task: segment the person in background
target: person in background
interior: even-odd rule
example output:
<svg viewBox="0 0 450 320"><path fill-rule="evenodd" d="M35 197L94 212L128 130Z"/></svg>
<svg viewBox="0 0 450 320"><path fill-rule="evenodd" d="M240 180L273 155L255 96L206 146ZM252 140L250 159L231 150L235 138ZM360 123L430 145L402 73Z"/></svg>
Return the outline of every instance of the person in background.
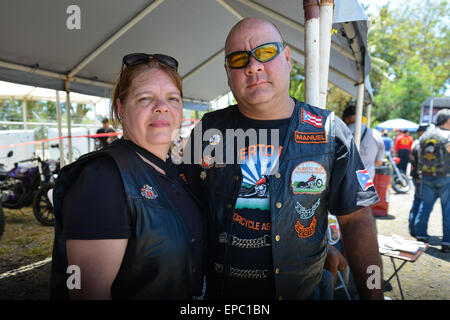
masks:
<svg viewBox="0 0 450 320"><path fill-rule="evenodd" d="M400 161L398 165L399 170L405 173L406 173L407 167L408 164L410 159L411 149L414 139L410 136L408 130L404 129L402 133L396 138L395 143L395 150L396 156L400 157Z"/></svg>
<svg viewBox="0 0 450 320"><path fill-rule="evenodd" d="M421 188L420 177L418 173L419 147L419 139L417 139L413 143L412 148L410 162L411 160L411 168L410 175L411 175L415 190L413 204L409 216L409 232L412 237L415 237L414 226L414 222L421 203ZM426 123L422 123L418 128L417 132L419 138L420 138L427 129L429 125Z"/></svg>
<svg viewBox="0 0 450 320"><path fill-rule="evenodd" d="M100 137L96 138L96 149L94 150L98 150L105 147L113 141L115 137L113 136L109 136L105 137ZM112 133L116 131L111 127L110 128L109 119L105 117L102 121L102 127L97 130L96 133L99 134L108 133Z"/></svg>
<svg viewBox="0 0 450 320"><path fill-rule="evenodd" d="M414 223L414 230L416 237L419 241L428 241L429 237L427 233L428 222L429 216L433 208L435 201L440 197L441 203L443 220L443 235L441 252L450 253L450 109L446 108L439 111L436 115L436 127L429 128L420 138L419 162L418 169L421 174L422 182L422 201Z"/></svg>
<svg viewBox="0 0 450 320"><path fill-rule="evenodd" d="M360 148L359 152L362 160L372 179L374 178L375 174L375 166L381 166L385 156L385 146L381 134L377 131L367 127L363 122L361 125L361 139ZM352 134L354 134L355 126L354 128L356 113L356 106L349 106L344 110L342 118L344 122L349 128Z"/></svg>
<svg viewBox="0 0 450 320"><path fill-rule="evenodd" d="M383 129L382 134L383 141L385 146L385 151L386 153L389 152L392 154L394 149L394 144L392 138L391 139L388 135L388 131L387 129Z"/></svg>

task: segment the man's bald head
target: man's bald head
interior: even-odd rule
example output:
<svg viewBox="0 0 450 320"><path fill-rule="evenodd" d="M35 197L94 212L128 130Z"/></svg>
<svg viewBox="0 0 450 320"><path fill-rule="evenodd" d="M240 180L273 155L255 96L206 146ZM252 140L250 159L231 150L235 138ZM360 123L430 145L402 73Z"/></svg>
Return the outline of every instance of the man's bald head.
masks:
<svg viewBox="0 0 450 320"><path fill-rule="evenodd" d="M229 49L232 41L241 40L246 40L246 34L250 30L265 28L268 32L273 33L273 41L278 41L283 43L283 39L281 33L277 27L272 23L266 20L258 18L249 17L241 20L233 26L228 35L226 39L225 46L225 54L229 54Z"/></svg>

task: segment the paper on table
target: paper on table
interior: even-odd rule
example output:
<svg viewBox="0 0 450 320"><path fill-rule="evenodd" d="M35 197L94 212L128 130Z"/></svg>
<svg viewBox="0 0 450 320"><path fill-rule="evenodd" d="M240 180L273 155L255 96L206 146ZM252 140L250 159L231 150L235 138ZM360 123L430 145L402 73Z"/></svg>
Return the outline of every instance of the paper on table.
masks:
<svg viewBox="0 0 450 320"><path fill-rule="evenodd" d="M391 236L377 235L378 242L380 249L385 250L392 251L398 250L410 253L415 254L420 250L425 250L426 246L423 242L416 241L406 240L399 236L395 234Z"/></svg>

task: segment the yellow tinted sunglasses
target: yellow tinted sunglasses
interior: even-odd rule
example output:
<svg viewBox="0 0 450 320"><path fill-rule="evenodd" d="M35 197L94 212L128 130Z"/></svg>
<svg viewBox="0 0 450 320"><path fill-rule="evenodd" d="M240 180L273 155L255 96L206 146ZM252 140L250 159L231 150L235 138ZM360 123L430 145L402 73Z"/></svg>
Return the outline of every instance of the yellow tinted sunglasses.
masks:
<svg viewBox="0 0 450 320"><path fill-rule="evenodd" d="M283 44L279 42L269 42L271 43L266 43L259 46L250 51L239 51L233 52L229 54L225 57L225 61L228 67L234 69L243 68L247 66L250 60L250 56L253 56L257 61L262 62L267 62L275 58L283 49Z"/></svg>

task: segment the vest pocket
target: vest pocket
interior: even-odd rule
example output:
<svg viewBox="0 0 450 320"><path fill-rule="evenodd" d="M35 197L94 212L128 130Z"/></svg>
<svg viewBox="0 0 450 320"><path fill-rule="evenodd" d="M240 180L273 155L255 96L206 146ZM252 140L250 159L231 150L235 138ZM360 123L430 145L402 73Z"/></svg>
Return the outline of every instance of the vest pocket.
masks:
<svg viewBox="0 0 450 320"><path fill-rule="evenodd" d="M325 258L328 252L328 248L326 244L326 242L324 246L320 251L320 252L312 256L306 258L304 263L305 263L306 266L313 265L317 263L322 259L326 259Z"/></svg>

